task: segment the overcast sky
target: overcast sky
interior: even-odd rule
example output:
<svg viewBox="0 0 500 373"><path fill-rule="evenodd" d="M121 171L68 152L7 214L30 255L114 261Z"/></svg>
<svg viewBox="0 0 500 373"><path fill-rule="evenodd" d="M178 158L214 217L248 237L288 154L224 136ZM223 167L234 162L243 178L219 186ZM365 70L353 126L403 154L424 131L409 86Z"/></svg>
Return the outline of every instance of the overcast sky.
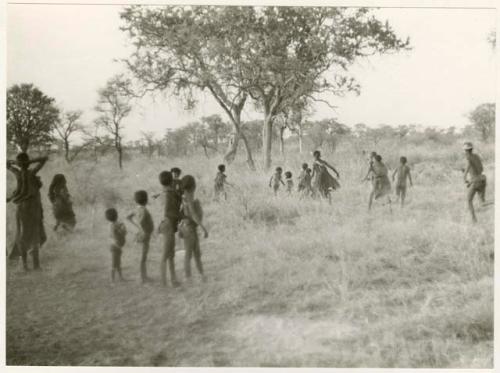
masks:
<svg viewBox="0 0 500 373"><path fill-rule="evenodd" d="M440 127L467 125L466 113L479 104L486 102L495 102L495 53L486 40L487 34L495 28L496 20L495 10L455 9L380 9L375 12L383 20L387 19L401 37L409 36L413 50L395 55L376 57L361 62L352 68L362 87L361 95L332 99L338 108L335 112L326 105L318 104L315 108L314 118L336 117L339 121L351 125L361 122L371 126L382 124L398 125L411 123ZM73 5L24 5L8 4L7 9L7 85L22 83L33 83L50 96L54 97L61 108L71 110L80 109L85 112L84 121L90 124L95 116L92 109L97 99L96 91L113 75L123 71L123 66L113 60L125 58L130 52L125 35L120 29L119 6ZM211 98L202 96L199 108L191 112L184 111L182 105L174 99L157 98L155 102L145 100L126 121L126 141L138 137L141 130L163 134L167 127L177 127L203 116L222 112ZM243 115L243 120L255 118L259 115L249 108Z"/></svg>

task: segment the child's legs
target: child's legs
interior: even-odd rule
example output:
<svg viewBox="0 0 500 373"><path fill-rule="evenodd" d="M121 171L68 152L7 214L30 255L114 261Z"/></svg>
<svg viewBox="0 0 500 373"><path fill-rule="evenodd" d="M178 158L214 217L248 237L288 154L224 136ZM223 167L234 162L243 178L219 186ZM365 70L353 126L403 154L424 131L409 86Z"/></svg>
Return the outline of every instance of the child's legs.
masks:
<svg viewBox="0 0 500 373"><path fill-rule="evenodd" d="M147 257L149 249L149 239L150 238L146 237L143 242L142 245L142 252L140 268L141 274L141 279L145 280L147 277L147 271L146 267Z"/></svg>
<svg viewBox="0 0 500 373"><path fill-rule="evenodd" d="M474 197L476 193L476 190L472 184L468 187L467 192L467 196L468 208L472 218L473 222L476 222L477 220L474 209L473 202Z"/></svg>
<svg viewBox="0 0 500 373"><path fill-rule="evenodd" d="M164 221L163 240L163 253L161 263L161 279L163 284L166 285L166 266L167 261L170 273L171 281L174 285L177 283L175 271L175 225L171 220L167 219Z"/></svg>
<svg viewBox="0 0 500 373"><path fill-rule="evenodd" d="M193 254L192 249L192 238L190 233L186 232L187 230L184 233L184 246L185 250L184 265L185 277L187 278L191 277L191 259Z"/></svg>
<svg viewBox="0 0 500 373"><path fill-rule="evenodd" d="M198 234L195 228L193 234L194 236L193 253L197 269L200 274L203 275L203 266L201 260L201 252L200 247Z"/></svg>
<svg viewBox="0 0 500 373"><path fill-rule="evenodd" d="M370 193L369 200L368 209L370 210L372 206L373 200L375 193L375 189L374 187Z"/></svg>
<svg viewBox="0 0 500 373"><path fill-rule="evenodd" d="M23 266L23 267L26 271L28 269L27 258L27 251L23 248L21 248L21 254Z"/></svg>
<svg viewBox="0 0 500 373"><path fill-rule="evenodd" d="M478 187L478 192L480 199L482 203L485 203L485 198L486 182L483 182L479 188Z"/></svg>
<svg viewBox="0 0 500 373"><path fill-rule="evenodd" d="M31 252L33 263L33 267L34 269L38 269L40 268L39 257L39 247L38 245L34 245Z"/></svg>

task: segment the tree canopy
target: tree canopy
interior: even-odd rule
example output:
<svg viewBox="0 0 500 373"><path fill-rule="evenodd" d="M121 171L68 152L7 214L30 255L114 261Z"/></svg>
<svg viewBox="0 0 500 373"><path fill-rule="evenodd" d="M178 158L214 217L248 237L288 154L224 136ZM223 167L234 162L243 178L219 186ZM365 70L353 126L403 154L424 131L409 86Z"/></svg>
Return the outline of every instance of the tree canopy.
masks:
<svg viewBox="0 0 500 373"><path fill-rule="evenodd" d="M351 91L359 92L359 85L349 73L349 68L358 58L380 53L394 52L408 47L409 41L400 40L387 23L383 23L372 16L367 8L300 7L264 7L168 6L155 8L127 7L121 15L126 24L123 28L128 34L137 49L127 61L129 68L142 84L142 92L162 90L172 87L174 92L184 97L189 105L195 104L193 89L208 90L227 113L240 135L240 115L248 97L252 98L256 106L264 115L264 167L270 167L272 125L274 117L296 101L305 97L315 101L322 100L321 95L328 92L339 96Z"/></svg>
<svg viewBox="0 0 500 373"><path fill-rule="evenodd" d="M25 153L32 145L44 145L53 141L51 134L59 118L59 111L55 105L55 100L46 95L32 84L21 84L10 87L7 92L7 140L15 144Z"/></svg>

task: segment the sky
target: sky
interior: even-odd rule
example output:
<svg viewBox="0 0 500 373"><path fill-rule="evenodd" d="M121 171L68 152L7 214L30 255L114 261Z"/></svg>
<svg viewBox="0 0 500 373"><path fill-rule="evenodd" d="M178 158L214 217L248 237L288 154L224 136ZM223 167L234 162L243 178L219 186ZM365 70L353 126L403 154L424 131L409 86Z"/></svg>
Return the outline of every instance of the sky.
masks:
<svg viewBox="0 0 500 373"><path fill-rule="evenodd" d="M442 9L384 8L373 11L380 19L389 21L398 35L403 38L410 37L412 49L397 54L372 57L358 62L351 69L361 86L361 95L350 94L343 98L325 97L336 106L335 110L324 104L316 104L311 119L334 118L348 125L364 122L367 126L413 124L443 128L451 126L462 127L468 123L467 113L483 102L495 102L496 78L495 52L486 40L489 32L496 28L496 10L480 9ZM7 9L7 86L22 83L33 83L45 93L55 99L60 108L67 110L83 110L83 123L91 125L96 115L93 109L97 99L97 91L112 76L125 70L119 60L127 57L132 51L124 32L120 31L120 6L88 5L32 5L8 4ZM200 97L200 103L194 111L185 111L182 104L172 96L143 99L125 120L125 140L137 139L142 131L154 131L160 136L169 128L178 127L207 115L224 113L209 95ZM256 119L262 115L249 107L243 112L243 120Z"/></svg>

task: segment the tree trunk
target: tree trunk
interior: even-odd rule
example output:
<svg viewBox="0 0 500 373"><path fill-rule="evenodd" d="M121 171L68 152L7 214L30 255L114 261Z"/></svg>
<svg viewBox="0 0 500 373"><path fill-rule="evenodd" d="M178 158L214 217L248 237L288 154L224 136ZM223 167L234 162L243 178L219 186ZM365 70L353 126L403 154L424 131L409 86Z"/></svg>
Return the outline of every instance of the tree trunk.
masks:
<svg viewBox="0 0 500 373"><path fill-rule="evenodd" d="M272 129L273 119L270 115L266 115L264 120L263 137L264 162L264 167L267 171L271 166L272 158L271 160L272 142Z"/></svg>
<svg viewBox="0 0 500 373"><path fill-rule="evenodd" d="M235 130L233 140L230 144L226 153L223 159L229 164L233 162L235 158L240 138L243 141L245 148L247 156L247 164L251 170L255 170L255 164L252 155L251 149L247 139L242 130L240 124L239 120L240 116L240 113L235 113L235 119L236 117L239 123L233 123Z"/></svg>
<svg viewBox="0 0 500 373"><path fill-rule="evenodd" d="M303 132L301 124L299 124L298 129L298 137L299 149L299 153L302 154L303 152Z"/></svg>
<svg viewBox="0 0 500 373"><path fill-rule="evenodd" d="M285 152L284 145L284 136L283 138L284 132L286 127L285 126L281 126L280 129L280 133L279 131L280 137L280 153L283 157Z"/></svg>
<svg viewBox="0 0 500 373"><path fill-rule="evenodd" d="M118 139L117 139L115 144L118 155L118 162L120 170L124 169L123 168L122 157L123 159L123 154L120 140Z"/></svg>
<svg viewBox="0 0 500 373"><path fill-rule="evenodd" d="M67 163L70 163L69 152L69 143L65 138L64 143L65 159Z"/></svg>
<svg viewBox="0 0 500 373"><path fill-rule="evenodd" d="M225 162L229 164L233 162L235 158L240 138L240 133L239 131L235 129L235 132L232 139L229 144L228 149L224 157Z"/></svg>

